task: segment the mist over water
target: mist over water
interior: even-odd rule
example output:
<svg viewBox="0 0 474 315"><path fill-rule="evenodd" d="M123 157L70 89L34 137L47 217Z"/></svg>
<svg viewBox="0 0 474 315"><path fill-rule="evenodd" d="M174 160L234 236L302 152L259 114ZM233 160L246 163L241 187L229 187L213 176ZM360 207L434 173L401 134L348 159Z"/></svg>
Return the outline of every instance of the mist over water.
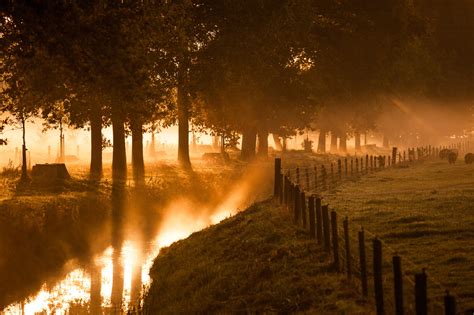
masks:
<svg viewBox="0 0 474 315"><path fill-rule="evenodd" d="M257 200L267 198L270 194L269 180L271 172L267 163L248 166L234 181L222 180L221 192L213 190L206 192L215 198L206 200L199 196L204 190L197 188L183 195L161 202L149 198L144 187L127 188L127 183L118 181L112 184L111 199L111 217L102 233L110 234L110 242L106 249L93 253L86 259L79 257L69 260L58 272L65 275L55 279L45 279L40 291L33 294L28 298L10 305L4 310L4 314L29 314L45 311L49 314L61 314L67 311L76 312L88 308L93 314L102 310L125 310L139 306L142 294L150 283L150 279L148 273L154 260L160 249L170 244L210 225L215 224L239 211L244 209ZM200 173L190 174L190 180L196 183L200 181Z"/></svg>

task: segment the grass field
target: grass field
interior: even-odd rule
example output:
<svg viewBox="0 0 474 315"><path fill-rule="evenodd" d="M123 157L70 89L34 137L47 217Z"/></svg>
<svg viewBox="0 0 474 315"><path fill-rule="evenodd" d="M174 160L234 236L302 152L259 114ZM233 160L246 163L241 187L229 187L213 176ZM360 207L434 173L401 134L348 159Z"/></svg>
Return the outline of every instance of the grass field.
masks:
<svg viewBox="0 0 474 315"><path fill-rule="evenodd" d="M314 241L310 240L306 232L293 224L291 217L286 209L276 207L272 201L257 204L229 219L194 234L185 240L179 241L162 250L156 259L150 274L154 280L145 300L145 313L152 314L161 313L165 314L188 313L199 314L216 313L220 314L235 313L284 313L304 312L316 314L366 314L374 307L360 299L356 287L346 280L344 276L333 271L331 261L324 252Z"/></svg>
<svg viewBox="0 0 474 315"><path fill-rule="evenodd" d="M457 295L459 308L463 310L474 308L474 166L459 162L455 165L450 165L445 161L437 160L411 165L407 168L390 169L364 176L360 180L346 183L334 190L324 194L324 201L341 215L346 215L350 218L352 227L362 226L382 239L392 250L397 252L403 257L405 273L411 274L425 268L428 274L429 296L441 302L445 287ZM385 248L385 259L391 259L390 250Z"/></svg>

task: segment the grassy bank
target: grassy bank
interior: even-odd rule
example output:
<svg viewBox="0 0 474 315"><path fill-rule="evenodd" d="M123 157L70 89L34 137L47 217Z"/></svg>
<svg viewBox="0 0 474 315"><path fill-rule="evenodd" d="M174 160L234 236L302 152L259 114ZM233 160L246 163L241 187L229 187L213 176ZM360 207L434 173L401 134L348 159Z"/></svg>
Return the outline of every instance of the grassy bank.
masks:
<svg viewBox="0 0 474 315"><path fill-rule="evenodd" d="M428 161L421 164L411 165L407 168L401 168L386 170L363 177L358 181L344 184L333 191L324 195L324 201L343 215L348 215L354 226L361 225L378 236L404 258L404 270L409 274L421 271L421 268L427 268L430 296L442 302L443 286L457 295L461 309L474 308L474 167L460 162L455 165L450 165L445 161ZM388 249L385 258L390 259ZM439 282L441 286L434 283Z"/></svg>
<svg viewBox="0 0 474 315"><path fill-rule="evenodd" d="M348 283L344 276L332 272L330 261L314 241L309 240L307 233L292 224L288 213L270 202L262 202L254 205L245 211L214 226L193 234L189 238L177 242L161 251L155 261L150 274L153 280L151 287L145 299L145 308L149 314L166 313L217 313L254 312L258 311L283 313L302 311L317 313L366 313L367 305L358 299L360 295L352 284Z"/></svg>

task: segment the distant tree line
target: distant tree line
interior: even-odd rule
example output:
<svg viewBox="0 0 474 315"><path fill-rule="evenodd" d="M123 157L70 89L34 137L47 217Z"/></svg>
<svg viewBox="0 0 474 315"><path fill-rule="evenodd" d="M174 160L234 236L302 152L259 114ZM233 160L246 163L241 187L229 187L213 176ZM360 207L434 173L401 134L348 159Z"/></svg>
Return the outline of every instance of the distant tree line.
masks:
<svg viewBox="0 0 474 315"><path fill-rule="evenodd" d="M75 128L89 128L91 136L91 154L90 173L93 178L100 178L102 171L103 128L111 124L113 131L113 177L120 179L126 177L125 137L131 132L133 174L135 179L144 178L143 133L178 123L179 128L178 159L183 167L190 168L189 147L190 124L197 130L207 130L222 139L222 150L234 144L238 134L242 135L241 158L249 161L257 154L265 157L268 152L268 135L272 133L278 148L285 148L285 139L302 130L320 130L318 151L325 152L325 135L331 132L331 147L339 140L339 148L344 151L348 137L355 136L356 149L360 149L360 134L376 128L377 118L391 100L403 96L470 98L473 90L474 14L468 0L449 1L403 0L321 0L174 0L137 1L99 0L69 1L9 0L2 3L0 24L1 112L8 113L9 121L23 127L23 156L26 150L25 122L32 117L43 117L48 127L61 129L64 123Z"/></svg>

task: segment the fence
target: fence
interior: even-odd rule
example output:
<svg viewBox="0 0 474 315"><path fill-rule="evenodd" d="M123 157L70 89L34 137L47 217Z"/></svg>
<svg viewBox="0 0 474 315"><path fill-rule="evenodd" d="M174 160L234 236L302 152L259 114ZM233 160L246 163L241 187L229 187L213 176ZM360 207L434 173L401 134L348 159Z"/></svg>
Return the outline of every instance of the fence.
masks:
<svg viewBox="0 0 474 315"><path fill-rule="evenodd" d="M359 280L363 298L373 296L376 308L376 314L385 314L391 309L396 314L414 313L419 314L456 314L456 297L448 291L445 291L444 301L429 298L427 292L428 276L424 269L420 269L408 260L405 260L420 271L411 277L402 271L402 257L376 236L363 228L359 230L351 229L349 217L340 218L335 210L330 211L328 205L323 205L320 193L335 187L348 180L354 180L368 174L388 168L399 167L412 163L416 163L426 158L438 156L443 147L428 147L413 148L400 152L394 147L391 155L369 155L341 159L325 164L300 166L289 163L283 168L281 158L275 158L274 197L292 213L294 223L307 229L310 238L314 239L332 258L334 270L338 272L345 272L349 279L355 278ZM466 152L471 146L470 142L464 142L447 147ZM367 250L367 236L371 238L371 250Z"/></svg>

